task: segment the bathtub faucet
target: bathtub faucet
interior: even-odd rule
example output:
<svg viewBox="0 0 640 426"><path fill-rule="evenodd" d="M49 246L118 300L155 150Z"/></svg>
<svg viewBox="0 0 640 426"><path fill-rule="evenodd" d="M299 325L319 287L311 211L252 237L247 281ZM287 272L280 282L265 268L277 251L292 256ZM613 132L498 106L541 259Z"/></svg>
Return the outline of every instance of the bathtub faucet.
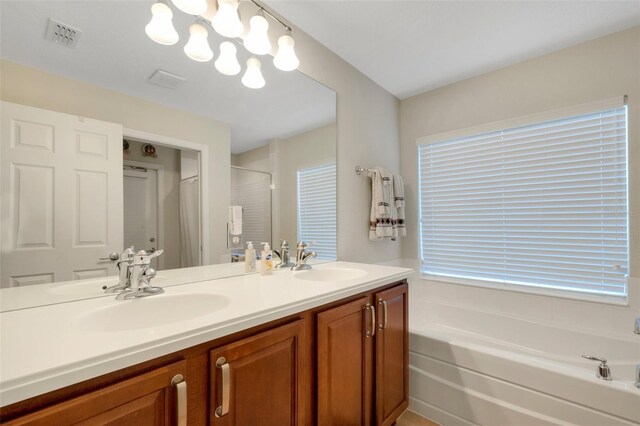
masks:
<svg viewBox="0 0 640 426"><path fill-rule="evenodd" d="M596 357L592 355L582 355L582 357L592 361L596 361L600 362L596 372L596 377L602 380L608 381L612 380L610 368L607 364L607 360L603 358Z"/></svg>

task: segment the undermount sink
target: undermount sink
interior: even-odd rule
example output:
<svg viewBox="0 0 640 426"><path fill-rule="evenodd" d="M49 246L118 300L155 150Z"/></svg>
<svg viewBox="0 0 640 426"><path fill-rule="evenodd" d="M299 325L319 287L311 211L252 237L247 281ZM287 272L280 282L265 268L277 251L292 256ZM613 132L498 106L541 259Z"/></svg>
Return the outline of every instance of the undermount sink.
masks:
<svg viewBox="0 0 640 426"><path fill-rule="evenodd" d="M313 269L296 272L294 274L294 278L304 280L322 282L338 282L347 281L363 277L368 273L365 271L360 269L350 268L323 268Z"/></svg>
<svg viewBox="0 0 640 426"><path fill-rule="evenodd" d="M67 295L71 296L75 295L82 296L90 296L94 295L97 296L105 294L104 290L108 287L118 284L118 280L116 276L115 278L109 278L75 282L71 282L67 284L58 285L48 289L49 293L57 295ZM152 283L155 285L165 280L165 279L159 276L154 278Z"/></svg>
<svg viewBox="0 0 640 426"><path fill-rule="evenodd" d="M213 294L179 294L173 295L162 294L158 295L122 301L115 301L107 306L81 315L74 319L74 325L85 330L112 332L155 327L192 319L207 315L226 307L230 302L227 297Z"/></svg>

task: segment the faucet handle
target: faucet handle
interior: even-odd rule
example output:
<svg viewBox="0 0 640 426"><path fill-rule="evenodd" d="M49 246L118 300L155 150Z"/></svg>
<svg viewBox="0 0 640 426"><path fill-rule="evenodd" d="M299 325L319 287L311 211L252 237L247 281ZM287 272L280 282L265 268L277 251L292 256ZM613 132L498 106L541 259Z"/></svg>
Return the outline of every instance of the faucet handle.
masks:
<svg viewBox="0 0 640 426"><path fill-rule="evenodd" d="M317 242L318 241L314 240L306 244L304 241L299 241L297 245L297 248L300 249L304 249L308 247L313 246L317 244Z"/></svg>
<svg viewBox="0 0 640 426"><path fill-rule="evenodd" d="M594 361L598 361L602 363L607 363L607 360L603 358L596 357L592 355L582 355L583 358Z"/></svg>
<svg viewBox="0 0 640 426"><path fill-rule="evenodd" d="M611 374L611 370L607 364L607 360L603 358L599 358L592 355L582 355L582 357L589 360L596 361L600 362L600 363L596 372L596 377L603 380L608 381L612 380Z"/></svg>
<svg viewBox="0 0 640 426"><path fill-rule="evenodd" d="M120 258L120 254L116 252L112 252L106 257L102 257L98 259L101 261L118 261Z"/></svg>

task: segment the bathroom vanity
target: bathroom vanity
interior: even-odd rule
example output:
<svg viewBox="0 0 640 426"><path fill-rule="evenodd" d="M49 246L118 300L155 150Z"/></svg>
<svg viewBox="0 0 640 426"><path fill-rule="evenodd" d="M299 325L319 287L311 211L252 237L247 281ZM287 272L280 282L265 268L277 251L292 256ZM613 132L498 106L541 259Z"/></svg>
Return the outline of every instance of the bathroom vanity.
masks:
<svg viewBox="0 0 640 426"><path fill-rule="evenodd" d="M109 297L2 313L2 379L1 388L3 424L58 424L85 423L215 425L393 424L408 404L408 296L406 279L411 269L333 261L302 272L278 271L269 276L249 275L168 287L164 294L136 300L116 301ZM12 323L40 319L42 326L23 336L12 335Z"/></svg>

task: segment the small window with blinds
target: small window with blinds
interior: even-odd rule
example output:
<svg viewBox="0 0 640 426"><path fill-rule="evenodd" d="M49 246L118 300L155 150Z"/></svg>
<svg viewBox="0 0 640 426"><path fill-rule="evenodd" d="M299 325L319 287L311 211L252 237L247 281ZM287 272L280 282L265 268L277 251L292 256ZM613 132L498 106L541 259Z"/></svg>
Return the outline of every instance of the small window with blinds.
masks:
<svg viewBox="0 0 640 426"><path fill-rule="evenodd" d="M298 215L298 240L306 242L317 241L313 249L317 254L317 259L330 260L337 260L336 189L336 162L297 171Z"/></svg>
<svg viewBox="0 0 640 426"><path fill-rule="evenodd" d="M523 291L549 292L570 297L624 300L627 295L627 274L629 262L627 160L627 107L620 102L617 106L531 124L426 143L419 145L421 270L423 274L443 277L455 282L495 286Z"/></svg>

